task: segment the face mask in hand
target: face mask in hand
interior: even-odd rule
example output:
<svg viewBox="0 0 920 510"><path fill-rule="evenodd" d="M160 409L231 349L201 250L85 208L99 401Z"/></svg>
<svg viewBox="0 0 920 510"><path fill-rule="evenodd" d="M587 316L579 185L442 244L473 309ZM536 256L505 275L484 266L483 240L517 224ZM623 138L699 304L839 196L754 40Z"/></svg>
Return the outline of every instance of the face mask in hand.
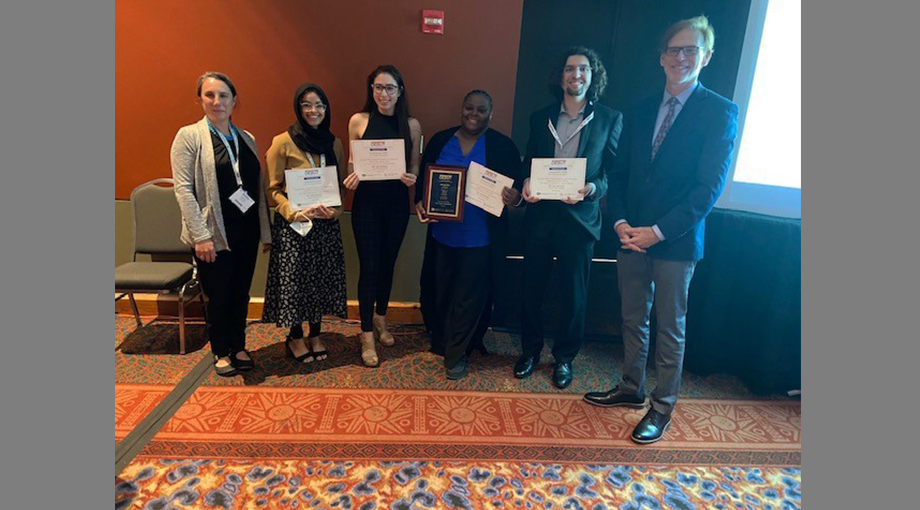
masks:
<svg viewBox="0 0 920 510"><path fill-rule="evenodd" d="M288 225L296 232L302 236L306 236L311 230L313 226L313 222L309 220L304 222L292 222Z"/></svg>

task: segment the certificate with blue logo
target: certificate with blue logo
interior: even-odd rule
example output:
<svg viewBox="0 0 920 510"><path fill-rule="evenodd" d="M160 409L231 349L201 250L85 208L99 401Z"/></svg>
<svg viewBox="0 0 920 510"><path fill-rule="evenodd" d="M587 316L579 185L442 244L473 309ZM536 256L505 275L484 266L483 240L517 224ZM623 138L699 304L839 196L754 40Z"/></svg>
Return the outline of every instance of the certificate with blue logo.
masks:
<svg viewBox="0 0 920 510"><path fill-rule="evenodd" d="M291 210L296 211L305 209L310 206L320 204L331 207L342 206L339 188L337 169L334 165L318 168L309 168L285 170L285 181L287 194Z"/></svg>
<svg viewBox="0 0 920 510"><path fill-rule="evenodd" d="M585 187L586 163L586 158L533 158L530 179L530 194L542 200L562 200L568 198L579 200L584 198L577 192Z"/></svg>
<svg viewBox="0 0 920 510"><path fill-rule="evenodd" d="M501 216L505 206L502 197L502 192L505 187L512 188L514 180L496 172L474 161L470 164L467 174L467 183L465 200L474 205L497 217Z"/></svg>
<svg viewBox="0 0 920 510"><path fill-rule="evenodd" d="M371 140L352 140L351 145L354 171L362 181L383 180L399 180L406 172L406 164L405 141L401 139L373 139Z"/></svg>

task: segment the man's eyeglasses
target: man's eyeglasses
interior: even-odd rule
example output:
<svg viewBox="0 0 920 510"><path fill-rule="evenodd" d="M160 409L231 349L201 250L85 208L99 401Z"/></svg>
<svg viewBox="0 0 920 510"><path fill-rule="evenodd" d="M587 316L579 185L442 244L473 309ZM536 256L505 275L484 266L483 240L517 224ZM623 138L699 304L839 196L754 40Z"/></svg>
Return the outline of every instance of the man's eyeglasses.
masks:
<svg viewBox="0 0 920 510"><path fill-rule="evenodd" d="M570 74L575 72L576 70L581 72L582 74L586 74L591 71L591 67L586 65L582 65L580 66L564 66L563 71L566 74Z"/></svg>
<svg viewBox="0 0 920 510"><path fill-rule="evenodd" d="M306 111L313 110L320 112L325 112L327 109L327 105L320 103L315 104L309 103L300 103L301 108Z"/></svg>
<svg viewBox="0 0 920 510"><path fill-rule="evenodd" d="M693 57L698 55L702 49L701 47L697 46L672 46L665 49L664 53L670 57L677 57L682 50L686 57Z"/></svg>
<svg viewBox="0 0 920 510"><path fill-rule="evenodd" d="M399 89L398 85L386 84L388 85L378 84L372 84L371 87L375 93L380 93L385 92L390 95L394 95Z"/></svg>

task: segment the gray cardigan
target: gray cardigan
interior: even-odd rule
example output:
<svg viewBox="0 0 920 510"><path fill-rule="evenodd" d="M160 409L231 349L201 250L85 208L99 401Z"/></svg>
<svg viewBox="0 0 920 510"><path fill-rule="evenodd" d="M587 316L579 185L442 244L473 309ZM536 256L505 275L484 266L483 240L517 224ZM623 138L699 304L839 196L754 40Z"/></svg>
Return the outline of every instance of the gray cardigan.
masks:
<svg viewBox="0 0 920 510"><path fill-rule="evenodd" d="M182 213L183 222L180 240L190 246L210 238L214 242L215 251L229 250L226 237L217 182L214 152L206 117L193 124L184 126L178 131L171 148L171 163L175 194ZM257 202L261 241L265 244L271 244L271 237L265 193L260 191ZM259 154L252 135L244 130L240 130L240 136L247 144L254 154ZM264 191L264 177L260 168L260 178L259 189Z"/></svg>

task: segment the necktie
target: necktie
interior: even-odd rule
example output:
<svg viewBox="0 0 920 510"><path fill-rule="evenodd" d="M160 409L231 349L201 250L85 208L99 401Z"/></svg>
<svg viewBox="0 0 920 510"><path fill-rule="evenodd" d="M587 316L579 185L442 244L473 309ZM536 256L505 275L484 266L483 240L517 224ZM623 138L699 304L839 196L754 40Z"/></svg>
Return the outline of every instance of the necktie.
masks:
<svg viewBox="0 0 920 510"><path fill-rule="evenodd" d="M672 124L675 113L675 107L679 102L676 97L671 97L668 101L669 108L667 113L652 144L651 155L651 160L655 160L654 159L666 135Z"/></svg>

